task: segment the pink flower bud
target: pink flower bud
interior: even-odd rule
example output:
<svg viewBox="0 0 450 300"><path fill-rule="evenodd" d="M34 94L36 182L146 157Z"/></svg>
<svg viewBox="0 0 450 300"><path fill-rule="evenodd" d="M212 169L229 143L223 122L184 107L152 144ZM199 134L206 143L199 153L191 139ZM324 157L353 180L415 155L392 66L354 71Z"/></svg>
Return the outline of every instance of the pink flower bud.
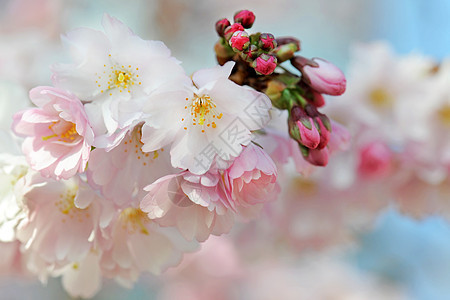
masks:
<svg viewBox="0 0 450 300"><path fill-rule="evenodd" d="M248 33L245 31L236 31L232 36L229 41L229 43L232 48L235 52L243 51L243 50L247 49L250 43L250 39Z"/></svg>
<svg viewBox="0 0 450 300"><path fill-rule="evenodd" d="M274 49L273 53L274 53L279 61L282 62L286 61L293 58L295 54L299 49L297 45L294 43L291 43L287 44L281 45Z"/></svg>
<svg viewBox="0 0 450 300"><path fill-rule="evenodd" d="M268 51L272 50L272 49L276 48L277 44L277 43L274 36L272 34L268 33L262 33L259 38L259 45L263 50Z"/></svg>
<svg viewBox="0 0 450 300"><path fill-rule="evenodd" d="M255 16L254 13L248 10L240 10L242 11L238 11L234 16L234 22L236 23L240 23L245 28L251 28L255 20Z"/></svg>
<svg viewBox="0 0 450 300"><path fill-rule="evenodd" d="M258 55L259 49L256 45L250 44L250 46L243 52L241 52L241 58L245 61L249 62L250 64Z"/></svg>
<svg viewBox="0 0 450 300"><path fill-rule="evenodd" d="M388 174L390 170L391 166L392 154L388 147L382 142L377 141L368 144L363 147L360 151L359 156L358 173L365 177L372 178L377 178L382 177Z"/></svg>
<svg viewBox="0 0 450 300"><path fill-rule="evenodd" d="M315 91L312 91L312 95L310 101L315 107L321 107L325 105L325 101L323 95Z"/></svg>
<svg viewBox="0 0 450 300"><path fill-rule="evenodd" d="M316 148L318 149L322 149L327 146L330 139L330 134L332 129L331 126L330 122L327 116L318 112L315 106L311 105L312 104L307 104L304 109L305 109L306 114L314 120L317 127L319 131L320 137L320 141L317 146Z"/></svg>
<svg viewBox="0 0 450 300"><path fill-rule="evenodd" d="M255 70L258 75L268 75L272 74L275 69L277 65L277 61L275 57L270 55L264 54L263 52L257 59L253 61L252 66Z"/></svg>
<svg viewBox="0 0 450 300"><path fill-rule="evenodd" d="M328 144L330 138L330 134L331 128L328 118L324 115L322 115L322 116L315 119L317 123L318 125L319 123L320 135L320 141L318 145L317 144L317 149L321 149L325 148Z"/></svg>
<svg viewBox="0 0 450 300"><path fill-rule="evenodd" d="M315 149L319 145L321 138L317 127L314 121L311 116L307 115L304 109L299 106L293 106L289 118L289 129L291 137L304 146L310 149Z"/></svg>
<svg viewBox="0 0 450 300"><path fill-rule="evenodd" d="M308 149L307 152L303 152L303 154L307 153L306 157L304 154L304 159L313 165L318 166L326 166L328 163L329 153L327 148L323 148L325 149Z"/></svg>
<svg viewBox="0 0 450 300"><path fill-rule="evenodd" d="M239 23L235 23L227 27L226 28L224 31L224 35L225 39L229 40L233 34L237 31L244 31L244 27L240 24Z"/></svg>
<svg viewBox="0 0 450 300"><path fill-rule="evenodd" d="M215 25L216 30L219 36L224 37L224 33L226 28L231 25L230 21L228 19L224 18L219 20L218 20Z"/></svg>
<svg viewBox="0 0 450 300"><path fill-rule="evenodd" d="M346 88L346 79L344 75L341 70L331 63L325 60L321 59L313 59L313 62L317 64L317 66L305 65L301 71L307 84L308 84L315 90L320 93L331 95L340 95L344 93Z"/></svg>

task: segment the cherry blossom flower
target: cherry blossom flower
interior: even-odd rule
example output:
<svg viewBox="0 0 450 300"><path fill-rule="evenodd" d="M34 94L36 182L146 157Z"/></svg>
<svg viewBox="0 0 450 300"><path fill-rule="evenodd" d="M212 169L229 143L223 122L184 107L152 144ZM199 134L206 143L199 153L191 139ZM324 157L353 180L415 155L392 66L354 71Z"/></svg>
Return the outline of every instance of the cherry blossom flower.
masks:
<svg viewBox="0 0 450 300"><path fill-rule="evenodd" d="M30 90L30 98L39 108L30 108L14 114L13 130L17 135L25 137L22 148L32 169L39 171L43 176L59 179L68 179L77 173L85 170L94 136L82 104L73 94L51 87L38 87Z"/></svg>
<svg viewBox="0 0 450 300"><path fill-rule="evenodd" d="M24 157L18 156L14 156L7 154L1 154L0 157L0 234L0 242L12 242L16 240L16 228L21 219L25 218L25 213L21 204L20 193L15 192L17 191L16 184L21 178L27 174L29 168Z"/></svg>
<svg viewBox="0 0 450 300"><path fill-rule="evenodd" d="M168 151L163 148L149 153L142 151L141 132L142 125L138 125L132 131L128 132L126 136L117 147L108 152L103 149L97 148L92 151L87 172L88 181L95 189L99 189L105 198L114 202L118 207L125 208L131 206L138 206L140 201L145 195L144 187L165 175L176 172L176 169L172 168Z"/></svg>
<svg viewBox="0 0 450 300"><path fill-rule="evenodd" d="M117 131L125 130L139 120L142 114L141 108L146 96L158 94L159 101L165 97L160 94L181 87L189 80L180 66L178 61L171 56L170 51L162 42L143 40L117 19L105 14L102 23L105 33L96 30L85 28L76 29L63 36L63 40L67 45L73 57L74 64L57 64L53 66L53 77L55 85L71 91L83 101L88 102L85 106L96 135L95 146L113 148L120 140L114 135Z"/></svg>
<svg viewBox="0 0 450 300"><path fill-rule="evenodd" d="M163 226L176 226L186 239L190 240L194 238L200 241L206 240L210 234L219 235L230 230L234 222L235 214L245 220L254 217L261 209L264 202L275 200L278 190L276 183L277 170L270 157L258 147L250 144L226 171L214 169L205 174L199 176L186 171L177 174L165 176L145 188L148 193L141 202L141 209L148 214L149 218Z"/></svg>
<svg viewBox="0 0 450 300"><path fill-rule="evenodd" d="M271 104L268 97L250 88L237 85L228 79L234 65L233 61L222 66L201 70L193 74L192 79L194 86L181 93L174 93L163 101L158 101L152 98L148 100L144 111L150 114L143 125L142 132L143 151L149 152L157 150L166 145L173 142L170 152L172 165L177 168L188 169L191 173L200 175L208 171L213 162L224 161L229 161L238 156L244 146L249 145L253 131L261 128L270 120L269 111Z"/></svg>
<svg viewBox="0 0 450 300"><path fill-rule="evenodd" d="M99 261L100 257L98 251L90 251L83 259L78 261L69 263L62 267L52 272L52 276L56 277L58 276L62 276L62 284L66 292L72 297L92 298L100 290L102 283L102 275Z"/></svg>
<svg viewBox="0 0 450 300"><path fill-rule="evenodd" d="M124 209L116 211L113 219L108 227L104 229L107 239L102 245L103 252L100 263L104 276L116 279L120 283L125 286L131 287L133 283L137 280L141 272L151 272L154 274L159 274L171 266L177 265L180 261L184 252L191 252L196 249L198 243L192 242L188 242L180 236L179 232L173 228L161 228L156 223L149 219L147 215L138 208L129 207Z"/></svg>
<svg viewBox="0 0 450 300"><path fill-rule="evenodd" d="M100 225L105 223L108 218L98 201L93 201L96 197L86 184L75 178L69 180L53 181L46 179L35 173L29 173L23 179L23 202L26 208L27 216L19 224L17 228L17 237L23 244L23 251L32 253L36 258L35 264L41 260L46 264L56 264L60 265L83 260L93 245L95 235Z"/></svg>

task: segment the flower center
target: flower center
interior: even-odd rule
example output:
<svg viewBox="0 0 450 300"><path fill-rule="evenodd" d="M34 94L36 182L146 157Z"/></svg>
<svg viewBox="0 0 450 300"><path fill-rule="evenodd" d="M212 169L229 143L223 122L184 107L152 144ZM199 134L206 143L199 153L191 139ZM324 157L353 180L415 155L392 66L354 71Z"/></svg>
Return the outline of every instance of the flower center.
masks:
<svg viewBox="0 0 450 300"><path fill-rule="evenodd" d="M46 141L53 138L58 138L58 141L61 141L67 143L71 143L75 141L78 137L80 137L77 131L76 130L76 124L62 120L56 122L52 122L48 127L53 133L53 134L46 136L42 136L42 140Z"/></svg>
<svg viewBox="0 0 450 300"><path fill-rule="evenodd" d="M74 202L77 192L78 187L74 186L76 187L71 187L66 190L65 193L60 194L58 200L54 204L59 211L64 215L65 215L69 218L74 221L83 222L84 219L88 219L90 216L90 206L84 209L80 209L75 206ZM64 224L66 221L66 217L61 220Z"/></svg>
<svg viewBox="0 0 450 300"><path fill-rule="evenodd" d="M134 153L139 161L140 160L143 166L151 165L159 156L160 153L164 151L164 148L159 149L152 152L146 152L142 151L143 144L141 140L142 132L142 125L137 125L134 129L128 139L125 139L123 150L125 153L130 154Z"/></svg>
<svg viewBox="0 0 450 300"><path fill-rule="evenodd" d="M192 125L195 126L199 125L202 126L202 132L205 132L204 126L214 128L217 126L215 122L216 119L221 119L223 115L222 113L217 113L216 106L208 95L197 96L195 93L193 99L186 98L186 102L187 101L191 100L190 104L186 105L185 108L186 110L190 110L190 114L192 118ZM183 128L187 131L187 126ZM184 117L181 121L185 121Z"/></svg>
<svg viewBox="0 0 450 300"><path fill-rule="evenodd" d="M377 89L372 90L369 95L369 99L372 105L378 108L387 108L391 106L393 102L393 99L389 93L384 89L380 88L375 88Z"/></svg>
<svg viewBox="0 0 450 300"><path fill-rule="evenodd" d="M130 207L123 210L118 218L121 220L123 229L128 231L131 235L138 231L143 234L150 235L145 225L151 221L144 212L139 209Z"/></svg>
<svg viewBox="0 0 450 300"><path fill-rule="evenodd" d="M112 95L112 89L118 89L120 93L125 92L131 93L130 88L135 85L140 85L143 83L139 79L139 73L138 75L139 68L134 68L130 65L127 66L114 64L111 66L104 64L104 71L101 73L94 73L98 79L96 82L99 88L101 88L101 94L108 90L110 91L109 95ZM106 83L102 79L106 77L108 79Z"/></svg>
<svg viewBox="0 0 450 300"><path fill-rule="evenodd" d="M439 120L444 126L449 127L450 127L450 104L446 104L438 110L438 118Z"/></svg>

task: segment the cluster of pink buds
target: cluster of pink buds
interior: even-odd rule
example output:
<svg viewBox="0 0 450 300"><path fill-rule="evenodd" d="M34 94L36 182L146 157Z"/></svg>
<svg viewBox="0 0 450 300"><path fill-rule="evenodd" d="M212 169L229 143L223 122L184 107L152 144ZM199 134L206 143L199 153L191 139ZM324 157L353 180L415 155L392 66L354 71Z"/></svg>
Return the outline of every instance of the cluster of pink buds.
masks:
<svg viewBox="0 0 450 300"><path fill-rule="evenodd" d="M248 10L240 10L234 16L234 24L231 24L229 20L225 18L216 22L216 31L221 38L215 48L219 63L224 63L230 60L235 60L233 57L237 54L240 59L244 61L255 70L258 75L269 75L273 73L278 64L278 58L275 51L279 51L275 37L269 33L260 33L250 34L245 30L252 27L255 20L255 14Z"/></svg>
<svg viewBox="0 0 450 300"><path fill-rule="evenodd" d="M335 96L343 94L346 88L346 79L341 70L328 61L318 58L309 59L296 54L300 49L300 41L293 37L276 37L269 33L247 33L246 29L251 28L255 20L255 16L251 11L241 10L234 15L234 25L226 18L217 21L216 30L220 38L215 47L216 56L219 63L223 64L231 60L237 62L233 73L230 78L240 85L247 85L265 93L271 100L274 107L289 112L288 124L290 137L297 142L305 160L314 165L325 166L328 162L328 147L329 141L332 136L332 127L329 118L317 110L325 104L323 94ZM288 61L299 71L299 75L290 72L282 66L275 71L280 64Z"/></svg>

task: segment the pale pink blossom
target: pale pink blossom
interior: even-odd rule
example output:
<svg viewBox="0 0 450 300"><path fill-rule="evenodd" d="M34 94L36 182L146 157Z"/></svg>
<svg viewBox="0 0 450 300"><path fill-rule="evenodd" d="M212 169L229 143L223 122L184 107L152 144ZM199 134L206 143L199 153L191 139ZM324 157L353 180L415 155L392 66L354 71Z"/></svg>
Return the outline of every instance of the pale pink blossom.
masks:
<svg viewBox="0 0 450 300"><path fill-rule="evenodd" d="M53 66L53 79L55 85L71 91L83 101L89 102L85 106L96 136L94 146L109 149L117 145L123 137L123 131L130 129L142 118L142 105L151 94L153 101L165 103L165 92L181 89L189 80L176 59L172 57L169 49L160 41L145 41L133 33L131 29L115 18L105 14L102 20L102 24L105 32L84 28L75 29L63 36L63 41L68 47L73 58L73 64L57 64Z"/></svg>
<svg viewBox="0 0 450 300"><path fill-rule="evenodd" d="M21 156L15 156L3 153L0 156L0 242L12 242L16 240L16 229L17 225L26 215L22 203L20 187L20 184L16 184L29 172L29 167L26 162L25 158Z"/></svg>
<svg viewBox="0 0 450 300"><path fill-rule="evenodd" d="M218 235L228 232L233 225L235 216L247 219L254 217L261 209L264 203L275 199L278 192L276 181L277 172L274 164L268 155L263 152L259 147L251 144L245 148L241 154L227 170L214 169L203 175L196 175L186 171L179 174L166 176L145 188L148 193L141 202L141 209L148 214L149 218L164 226L176 226L186 239L190 240L194 238L200 241L206 240L210 234Z"/></svg>
<svg viewBox="0 0 450 300"><path fill-rule="evenodd" d="M102 275L99 261L100 259L100 255L99 251L91 250L83 259L69 263L61 268L52 272L52 277L61 276L62 278L61 282L64 289L71 297L76 298L80 297L83 298L92 298L99 292L102 285Z"/></svg>
<svg viewBox="0 0 450 300"><path fill-rule="evenodd" d="M222 186L218 186L219 178L218 174L213 174L195 175L185 171L178 174L165 176L145 188L148 193L141 202L140 206L143 211L148 214L148 217L162 226L169 227L176 227L187 240L195 239L202 242L206 240L210 234L218 235L229 232L234 222L234 215L226 206L227 198L222 190Z"/></svg>
<svg viewBox="0 0 450 300"><path fill-rule="evenodd" d="M203 243L201 249L197 252L187 254L184 258L180 265L167 271L164 275L164 284L159 294L158 300L170 300L174 299L193 300L208 300L212 299L221 300L228 300L238 289L237 285L245 280L244 265L239 255L237 247L233 240L227 236L216 237L212 236ZM211 268L212 264L216 267Z"/></svg>
<svg viewBox="0 0 450 300"><path fill-rule="evenodd" d="M148 152L157 150L166 145L172 143L170 152L172 165L177 168L188 169L191 173L200 175L206 173L214 162L223 161L231 161L240 154L244 146L250 143L253 131L261 128L270 120L269 111L271 104L267 96L250 88L237 85L228 78L234 66L234 62L229 62L222 66L201 70L193 74L192 79L193 85L182 93L175 93L161 101L152 96L148 100L144 109L150 116L143 125L142 134L143 150Z"/></svg>
<svg viewBox="0 0 450 300"><path fill-rule="evenodd" d="M280 189L276 182L277 178L277 169L271 158L259 147L253 144L249 144L241 154L226 171L225 184L229 185L230 189L233 207L238 212L239 216L249 219L255 217L260 211L264 203L276 200Z"/></svg>
<svg viewBox="0 0 450 300"><path fill-rule="evenodd" d="M198 243L192 242L188 242L180 236L179 232L173 228L161 228L156 223L149 219L147 215L138 208L129 207L124 209L116 211L114 217L108 227L104 229L104 235L108 238L100 244L103 250L103 252L100 263L104 277L113 278L120 283L125 286L131 287L142 272L150 272L154 274L159 274L169 267L177 265L181 260L183 253L195 251Z"/></svg>
<svg viewBox="0 0 450 300"><path fill-rule="evenodd" d="M108 152L103 149L97 148L91 152L87 174L88 181L94 188L99 189L105 198L114 202L118 207L125 208L131 206L138 206L140 201L146 194L143 188L163 176L177 171L172 168L168 151L163 148L152 152L143 152L141 138L141 125L138 125L131 131L127 133L125 137L118 146Z"/></svg>
<svg viewBox="0 0 450 300"><path fill-rule="evenodd" d="M53 87L38 87L30 90L30 99L39 108L29 108L14 115L12 128L17 135L25 137L22 148L31 167L39 172L44 176L59 179L67 179L85 170L94 136L82 104L73 94Z"/></svg>
<svg viewBox="0 0 450 300"><path fill-rule="evenodd" d="M19 224L17 228L17 239L22 242L22 251L30 253L36 257L36 263L41 264L40 260L47 265L56 264L61 265L71 262L82 261L94 244L94 238L100 225L104 223L108 216L104 212L97 197L88 186L75 178L68 180L56 181L42 178L38 173L29 173L23 179L23 202L27 215Z"/></svg>
<svg viewBox="0 0 450 300"><path fill-rule="evenodd" d="M21 251L21 243L17 240L10 242L0 242L0 254L2 258L0 262L0 277L7 277L14 276L23 277L27 278L33 276L27 268L27 261Z"/></svg>

